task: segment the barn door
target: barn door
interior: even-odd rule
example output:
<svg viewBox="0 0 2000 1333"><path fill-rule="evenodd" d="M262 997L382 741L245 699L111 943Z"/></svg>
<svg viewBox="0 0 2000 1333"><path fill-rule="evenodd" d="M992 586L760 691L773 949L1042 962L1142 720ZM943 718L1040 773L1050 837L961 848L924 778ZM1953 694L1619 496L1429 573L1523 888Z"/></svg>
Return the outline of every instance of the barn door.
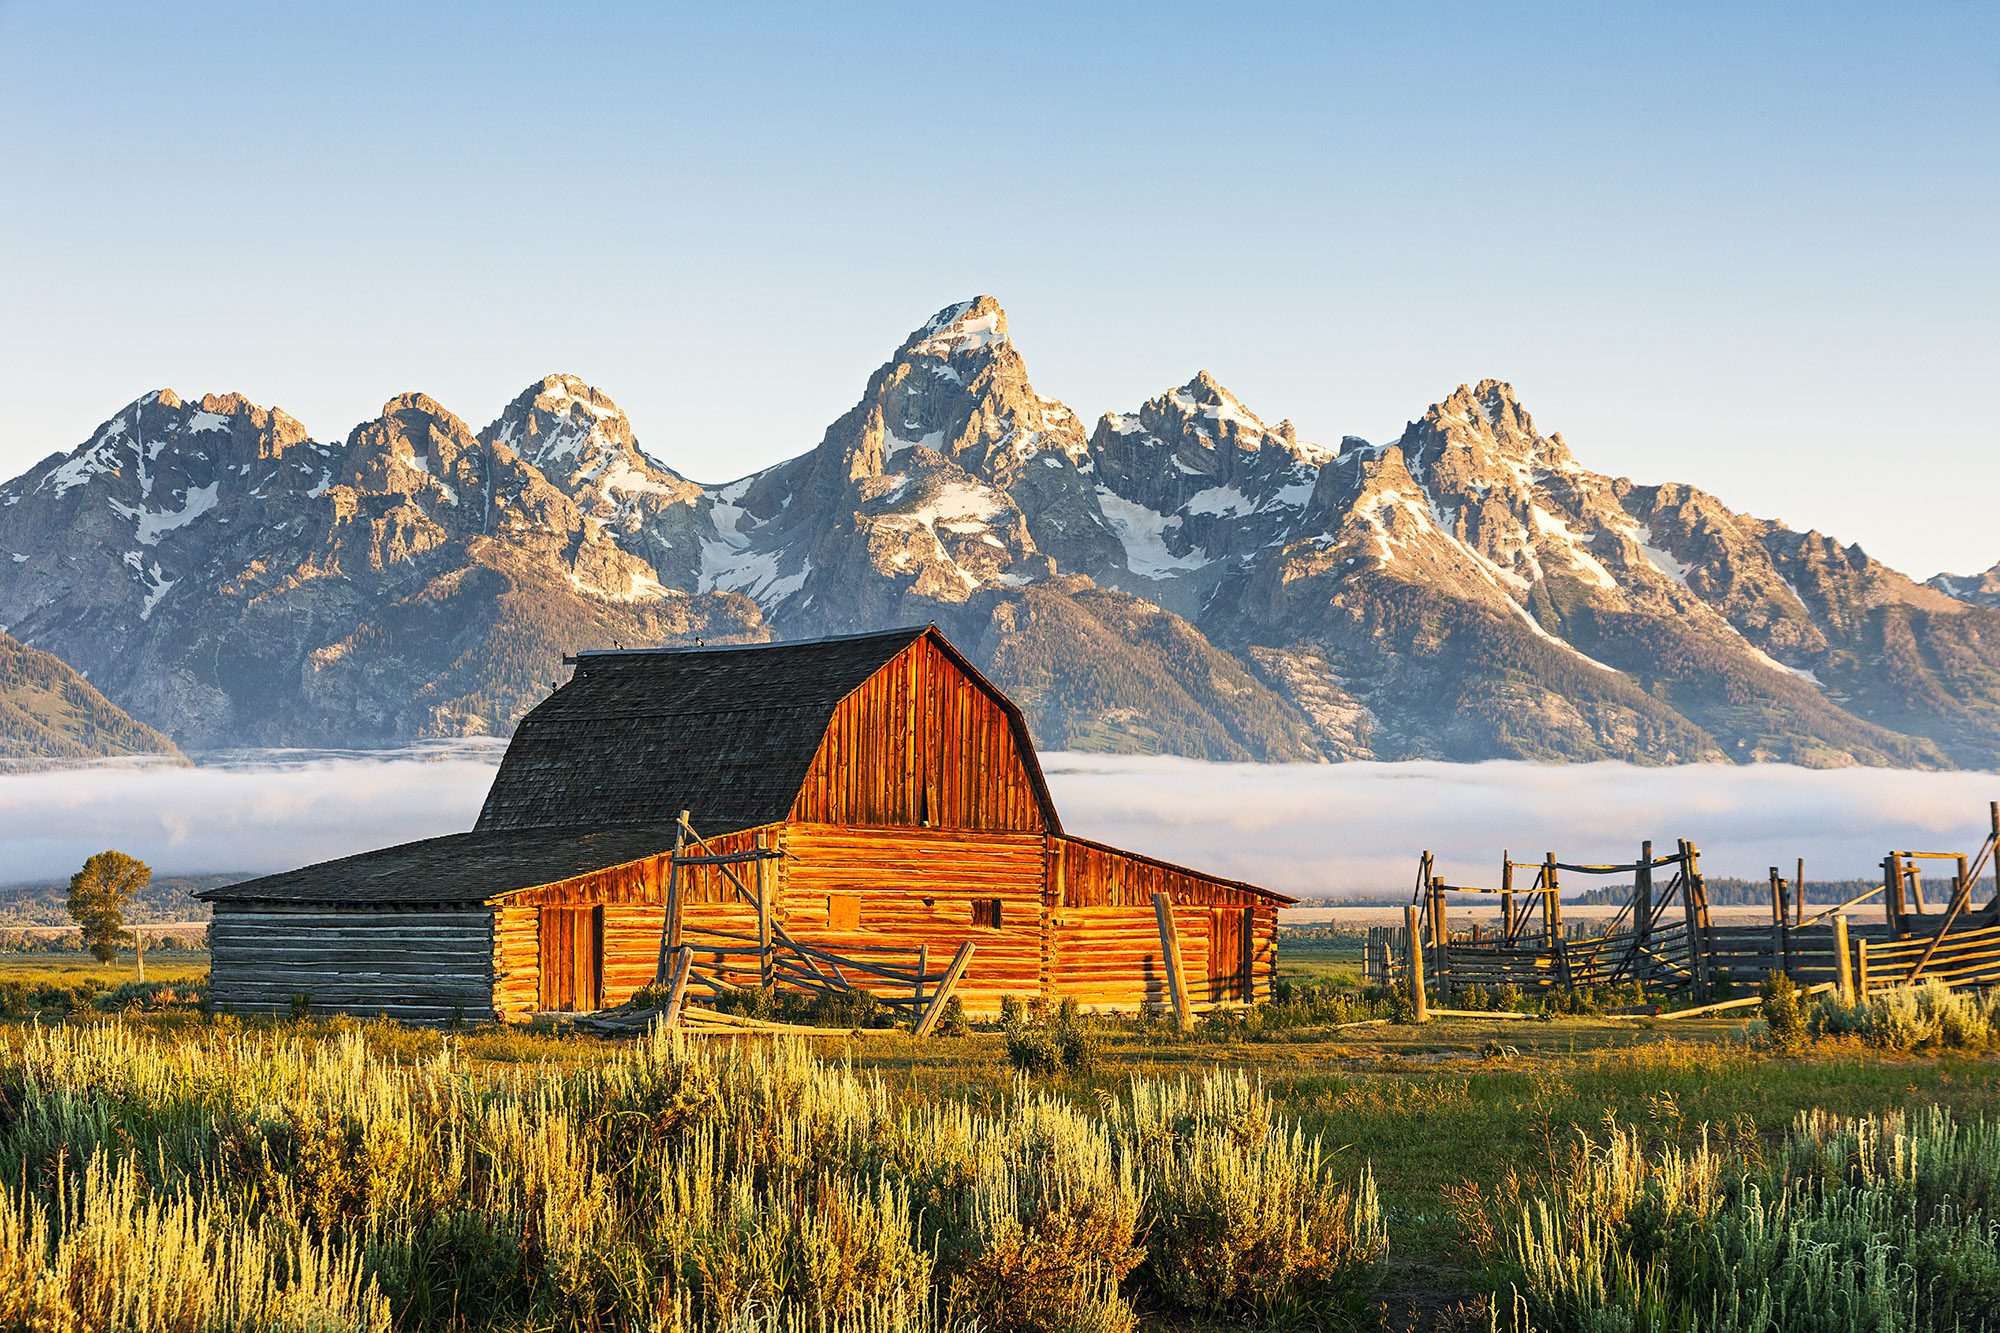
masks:
<svg viewBox="0 0 2000 1333"><path fill-rule="evenodd" d="M1251 943L1253 936L1250 909L1236 908L1211 908L1212 920L1209 959L1210 996L1216 1001L1251 1000Z"/></svg>
<svg viewBox="0 0 2000 1333"><path fill-rule="evenodd" d="M603 916L601 907L550 906L539 909L540 1009L547 1011L594 1011L602 1006Z"/></svg>

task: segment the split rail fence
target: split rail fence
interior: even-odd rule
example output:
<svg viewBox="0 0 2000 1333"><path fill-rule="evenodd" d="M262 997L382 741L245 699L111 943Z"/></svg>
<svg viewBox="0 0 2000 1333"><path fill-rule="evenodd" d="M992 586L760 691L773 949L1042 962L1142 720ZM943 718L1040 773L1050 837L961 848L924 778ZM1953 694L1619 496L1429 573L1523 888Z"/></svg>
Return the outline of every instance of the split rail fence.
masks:
<svg viewBox="0 0 2000 1333"><path fill-rule="evenodd" d="M1680 839L1673 854L1657 858L1649 841L1631 864L1562 863L1552 851L1540 862L1516 862L1504 852L1499 886L1450 885L1436 874L1431 853L1424 852L1406 925L1369 930L1363 970L1372 984L1409 986L1416 958L1424 991L1434 998L1510 988L1525 997L1637 983L1653 994L1682 993L1703 1001L1725 988L1740 992L1779 971L1803 986L1832 985L1844 994L1935 979L1954 985L2000 985L2000 894L1975 907L1972 899L2000 844L2000 803L1992 804L1986 840L1975 854L1891 852L1883 859L1881 885L1807 918L1802 893L1803 863L1791 880L1770 869L1770 921L1724 925L1713 922L1695 844ZM1633 888L1607 926L1564 924L1560 896L1565 876L1599 879L1629 876ZM1451 929L1445 908L1450 897L1463 894L1499 894L1499 923ZM1940 862L1948 870L1941 904L1927 911L1920 874L1925 864ZM1883 914L1881 922L1855 922L1848 913L1880 894Z"/></svg>

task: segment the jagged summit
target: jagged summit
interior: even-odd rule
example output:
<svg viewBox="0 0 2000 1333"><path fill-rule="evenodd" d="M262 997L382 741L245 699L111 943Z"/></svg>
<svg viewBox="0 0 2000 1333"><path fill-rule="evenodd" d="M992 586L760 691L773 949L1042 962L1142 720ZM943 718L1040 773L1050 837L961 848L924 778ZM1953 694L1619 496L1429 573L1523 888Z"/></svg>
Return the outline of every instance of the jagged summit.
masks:
<svg viewBox="0 0 2000 1333"><path fill-rule="evenodd" d="M1006 314L996 299L985 294L941 310L911 335L900 350L902 354L918 354L948 359L966 353L998 348L1008 345Z"/></svg>

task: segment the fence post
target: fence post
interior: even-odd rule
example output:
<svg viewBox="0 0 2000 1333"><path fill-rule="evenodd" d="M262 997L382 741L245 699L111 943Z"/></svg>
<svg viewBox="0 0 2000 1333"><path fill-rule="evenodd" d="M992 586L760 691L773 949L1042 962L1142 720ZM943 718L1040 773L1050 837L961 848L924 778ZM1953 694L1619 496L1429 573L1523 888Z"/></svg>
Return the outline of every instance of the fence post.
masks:
<svg viewBox="0 0 2000 1333"><path fill-rule="evenodd" d="M1868 953L1869 955L1869 941L1864 936L1856 943L1856 969L1855 982L1857 1002L1865 1000L1870 983Z"/></svg>
<svg viewBox="0 0 2000 1333"><path fill-rule="evenodd" d="M1406 906L1408 965L1410 979L1414 1022L1421 1024L1428 1021L1428 1008L1424 983L1424 962L1418 908L1414 903Z"/></svg>
<svg viewBox="0 0 2000 1333"><path fill-rule="evenodd" d="M1555 852L1546 852L1544 861L1545 919L1549 938L1552 942L1562 937L1561 909L1559 897L1559 883Z"/></svg>
<svg viewBox="0 0 2000 1333"><path fill-rule="evenodd" d="M666 889L663 898L663 924L654 980L655 984L666 984L669 979L670 955L681 947L681 930L680 859L685 849L685 831L690 812L683 809L676 824Z"/></svg>
<svg viewBox="0 0 2000 1333"><path fill-rule="evenodd" d="M1851 1006L1855 1004L1854 978L1849 953L1850 947L1848 922L1845 913L1836 913L1833 919L1833 939L1836 962L1836 988L1842 1002Z"/></svg>
<svg viewBox="0 0 2000 1333"><path fill-rule="evenodd" d="M1186 1029L1191 1022L1191 999L1187 990L1187 980L1182 969L1182 959L1172 899L1166 892L1154 892L1153 900L1172 1006L1179 1026Z"/></svg>
<svg viewBox="0 0 2000 1333"><path fill-rule="evenodd" d="M1642 844L1634 890L1635 973L1638 969L1636 961L1642 951L1649 948L1653 924L1652 840L1645 840Z"/></svg>
<svg viewBox="0 0 2000 1333"><path fill-rule="evenodd" d="M1431 888L1432 935L1431 940L1435 955L1432 965L1441 996L1447 991L1448 949L1448 924L1442 879L1433 877Z"/></svg>
<svg viewBox="0 0 2000 1333"><path fill-rule="evenodd" d="M1891 852L1883 859L1885 913L1892 936L1904 933L1905 904L1901 860L1897 853Z"/></svg>
<svg viewBox="0 0 2000 1333"><path fill-rule="evenodd" d="M760 855L755 862L755 884L758 919L760 958L760 986L768 987L774 984L773 922L768 880L768 861ZM754 838L754 848L761 853L764 849L765 835L759 832Z"/></svg>

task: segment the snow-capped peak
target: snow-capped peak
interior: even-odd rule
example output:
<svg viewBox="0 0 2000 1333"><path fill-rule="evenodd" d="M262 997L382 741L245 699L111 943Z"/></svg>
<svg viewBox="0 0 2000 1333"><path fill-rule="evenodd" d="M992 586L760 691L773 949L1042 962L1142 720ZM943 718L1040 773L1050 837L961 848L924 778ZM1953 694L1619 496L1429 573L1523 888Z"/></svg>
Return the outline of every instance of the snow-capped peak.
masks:
<svg viewBox="0 0 2000 1333"><path fill-rule="evenodd" d="M940 311L915 334L905 348L907 353L950 359L958 354L1003 346L1008 338L1005 312L994 298L983 295Z"/></svg>

